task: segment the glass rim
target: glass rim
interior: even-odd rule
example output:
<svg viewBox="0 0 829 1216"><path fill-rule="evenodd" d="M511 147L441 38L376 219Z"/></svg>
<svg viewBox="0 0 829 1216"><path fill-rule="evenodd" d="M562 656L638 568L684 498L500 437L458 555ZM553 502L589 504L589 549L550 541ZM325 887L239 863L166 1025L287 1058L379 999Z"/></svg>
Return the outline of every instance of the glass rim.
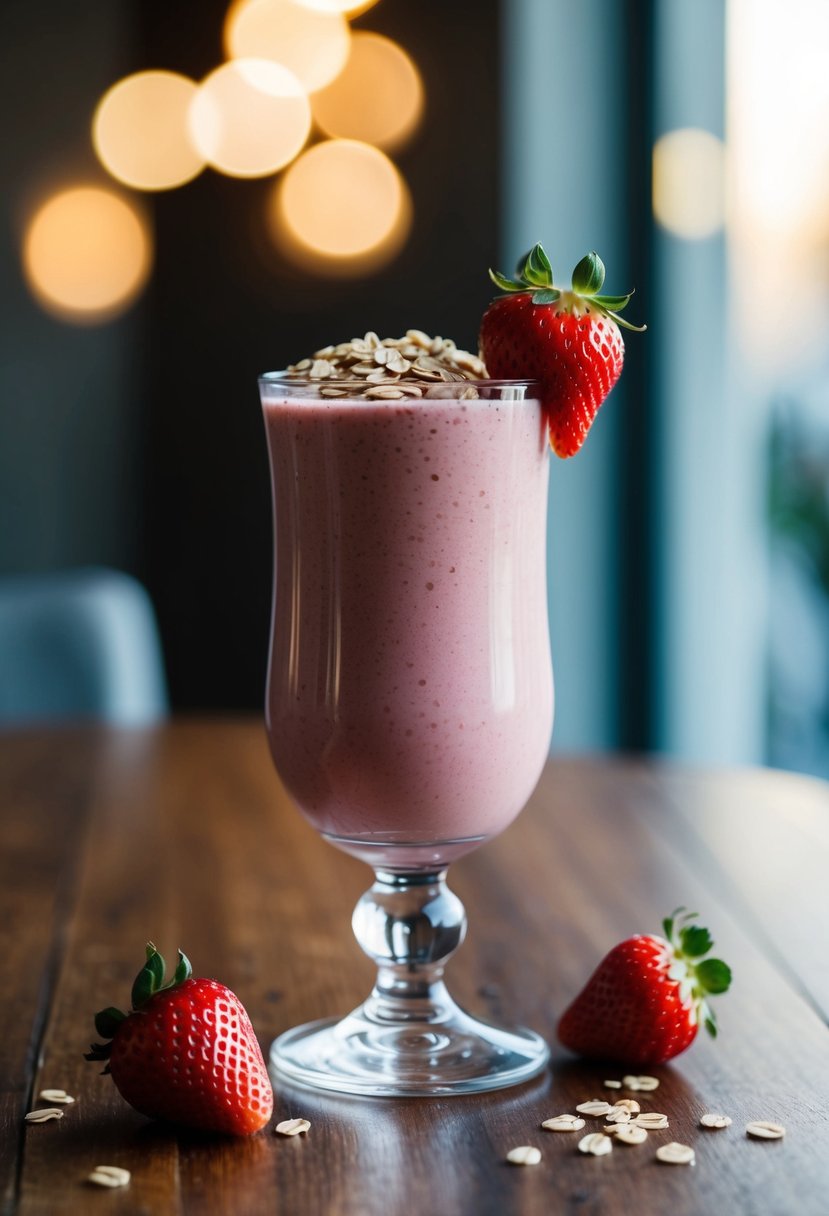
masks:
<svg viewBox="0 0 829 1216"><path fill-rule="evenodd" d="M299 388L312 388L333 387L342 388L359 387L363 392L366 387L366 379L361 377L329 379L312 379L290 373L287 369L262 373L258 377L258 381L261 386L277 385L287 385ZM531 388L540 387L541 383L538 379L532 377L512 378L476 378L471 377L458 380L435 381L404 379L402 383L414 384L419 383L423 386L437 387L442 383L448 386L464 385L474 387L520 387ZM386 386L390 388L396 383L390 380Z"/></svg>

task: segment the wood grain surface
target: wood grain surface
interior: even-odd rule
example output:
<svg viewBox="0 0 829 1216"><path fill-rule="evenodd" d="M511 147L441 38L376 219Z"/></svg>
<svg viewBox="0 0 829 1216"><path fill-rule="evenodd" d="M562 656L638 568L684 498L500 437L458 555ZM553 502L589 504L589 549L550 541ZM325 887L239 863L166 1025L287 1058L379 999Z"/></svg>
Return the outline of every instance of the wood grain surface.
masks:
<svg viewBox="0 0 829 1216"><path fill-rule="evenodd" d="M553 1041L555 1019L608 948L630 933L657 929L662 916L680 903L700 910L735 973L734 990L718 1002L721 1035L656 1071L661 1087L639 1099L644 1109L667 1113L671 1129L597 1159L577 1153L578 1136L544 1133L541 1120L604 1092L601 1083L621 1070L578 1062L553 1043L553 1066L545 1076L518 1089L452 1099L364 1100L278 1087L273 1122L300 1115L312 1121L308 1135L286 1140L267 1131L244 1142L213 1139L150 1123L123 1104L110 1079L83 1060L96 1008L124 1003L148 937L171 957L182 944L200 973L224 980L241 996L265 1049L276 1034L302 1020L345 1012L367 995L372 970L351 936L349 915L371 877L368 869L323 843L290 805L273 773L260 723L180 722L147 731L74 730L0 735L0 914L4 931L0 1017L0 1212L24 1216L96 1212L158 1216L182 1213L299 1216L535 1216L540 1213L777 1216L826 1216L829 1169L829 900L829 788L814 780L765 771L707 772L626 759L554 760L527 808L510 831L455 866L449 882L468 908L470 935L449 968L449 984L462 1003L493 1020L531 1025ZM61 1121L27 1127L22 1120L42 1087L62 1087L78 1098ZM84 1180L98 1163L127 1167L133 1179L123 1191L99 1191ZM662 1166L653 1156L659 1144L674 1139L695 1146L695 1167ZM752 1117L783 1122L788 1132L781 1142L750 1141L743 1130ZM539 1147L541 1164L523 1168L505 1164L507 1150L521 1143ZM705 1132L697 1123L705 1110L723 1111L734 1119L727 1131Z"/></svg>

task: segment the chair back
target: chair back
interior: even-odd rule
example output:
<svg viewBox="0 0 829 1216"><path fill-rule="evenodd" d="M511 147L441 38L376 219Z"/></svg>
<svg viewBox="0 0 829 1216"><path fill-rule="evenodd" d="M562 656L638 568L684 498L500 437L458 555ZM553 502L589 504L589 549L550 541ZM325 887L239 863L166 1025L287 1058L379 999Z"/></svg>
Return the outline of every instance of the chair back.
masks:
<svg viewBox="0 0 829 1216"><path fill-rule="evenodd" d="M134 578L113 570L92 568L62 573L0 578L0 726L18 725L29 721L92 717L116 724L142 724L156 720L168 713L168 698L159 633L152 604L144 588Z"/></svg>

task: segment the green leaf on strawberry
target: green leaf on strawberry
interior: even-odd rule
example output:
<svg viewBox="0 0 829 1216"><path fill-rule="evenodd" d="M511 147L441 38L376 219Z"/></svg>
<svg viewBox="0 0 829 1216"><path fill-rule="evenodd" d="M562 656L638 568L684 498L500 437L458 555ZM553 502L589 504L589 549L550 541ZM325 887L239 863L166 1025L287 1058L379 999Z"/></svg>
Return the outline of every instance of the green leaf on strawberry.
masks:
<svg viewBox="0 0 829 1216"><path fill-rule="evenodd" d="M604 264L599 256L594 250L581 259L574 269L572 275L572 290L583 296L595 296L600 290L605 280L606 272Z"/></svg>
<svg viewBox="0 0 829 1216"><path fill-rule="evenodd" d="M711 994L721 994L729 989L732 978L732 973L729 966L719 959L706 959L695 966L695 975L701 990Z"/></svg>
<svg viewBox="0 0 829 1216"><path fill-rule="evenodd" d="M553 274L552 267L546 253L540 244L536 244L519 264L517 271L518 280L528 284L539 286L553 286Z"/></svg>
<svg viewBox="0 0 829 1216"><path fill-rule="evenodd" d="M713 946L713 940L708 930L702 927L693 925L685 925L680 932L680 941L683 954L687 957L700 957L708 952Z"/></svg>

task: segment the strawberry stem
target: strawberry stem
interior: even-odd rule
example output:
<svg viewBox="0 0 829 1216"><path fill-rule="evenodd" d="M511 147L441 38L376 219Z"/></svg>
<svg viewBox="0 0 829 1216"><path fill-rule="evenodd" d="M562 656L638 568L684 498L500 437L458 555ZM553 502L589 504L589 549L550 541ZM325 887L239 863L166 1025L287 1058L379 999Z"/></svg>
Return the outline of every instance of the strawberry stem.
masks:
<svg viewBox="0 0 829 1216"><path fill-rule="evenodd" d="M514 276L510 277L490 268L488 277L500 291L511 294L532 292L532 304L537 305L558 304L557 312L569 312L583 300L589 301L592 308L628 330L643 333L647 326L637 326L618 315L629 303L633 292L622 295L599 294L604 283L606 270L603 261L594 250L589 253L578 262L572 273L572 291L563 293L555 288L551 263L542 245L538 243L520 260Z"/></svg>
<svg viewBox="0 0 829 1216"><path fill-rule="evenodd" d="M186 981L192 973L191 963L180 949L178 953L178 963L173 976L168 982L164 983L166 968L165 961L152 942L148 942L146 948L146 962L134 981L131 998L133 1009L138 1009L159 991L170 989Z"/></svg>
<svg viewBox="0 0 829 1216"><path fill-rule="evenodd" d="M182 951L178 950L178 961L173 977L164 984L166 968L165 960L151 941L146 944L146 961L134 981L131 994L132 1010L137 1010L158 992L176 987L188 980L192 974L192 965ZM102 1039L111 1040L128 1015L113 1006L96 1013L94 1021L96 1032ZM108 1059L111 1051L112 1042L92 1044L84 1058L91 1061Z"/></svg>
<svg viewBox="0 0 829 1216"><path fill-rule="evenodd" d="M691 986L691 994L699 1019L713 1038L717 1031L715 1018L705 998L727 992L732 980L732 971L726 963L717 958L703 958L715 945L709 931L704 927L690 923L697 917L698 913L689 913L681 906L662 922L662 927L669 942L675 959L687 966L687 976Z"/></svg>

